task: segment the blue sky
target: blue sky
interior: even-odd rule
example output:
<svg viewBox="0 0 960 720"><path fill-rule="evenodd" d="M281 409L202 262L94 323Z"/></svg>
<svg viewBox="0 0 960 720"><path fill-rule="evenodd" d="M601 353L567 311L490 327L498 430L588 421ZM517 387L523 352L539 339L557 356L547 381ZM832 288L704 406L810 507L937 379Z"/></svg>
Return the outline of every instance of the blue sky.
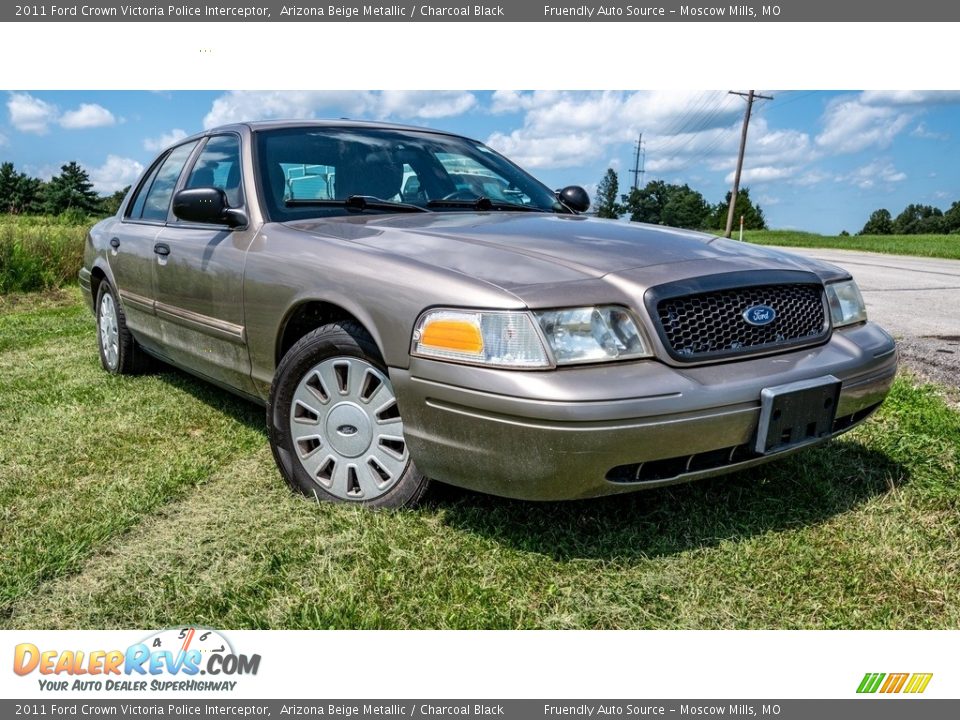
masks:
<svg viewBox="0 0 960 720"><path fill-rule="evenodd" d="M730 187L745 101L722 90L702 91L356 91L184 91L168 92L118 91L6 92L0 123L0 161L11 161L21 170L43 177L52 176L65 161L76 160L86 167L99 191L106 193L130 184L163 145L204 128L237 120L285 117L341 117L381 119L452 130L489 143L550 185L581 184L592 192L608 166L618 169L622 191L632 183L633 145L639 132L644 134L646 178L688 183L716 203ZM912 201L946 208L960 197L960 92L906 91L762 91L775 99L758 103L751 123L743 182L765 210L770 226L830 233L859 230L872 210L884 206L895 214Z"/></svg>

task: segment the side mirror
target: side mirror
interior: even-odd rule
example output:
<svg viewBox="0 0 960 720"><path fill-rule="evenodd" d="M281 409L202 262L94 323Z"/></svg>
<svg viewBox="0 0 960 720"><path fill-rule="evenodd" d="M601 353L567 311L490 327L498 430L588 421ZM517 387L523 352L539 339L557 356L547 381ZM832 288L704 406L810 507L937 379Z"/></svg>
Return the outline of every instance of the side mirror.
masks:
<svg viewBox="0 0 960 720"><path fill-rule="evenodd" d="M175 195L173 202L173 212L179 219L191 222L215 224L225 224L232 228L247 224L247 217L241 210L230 208L225 192L221 188L207 187L202 187L182 190Z"/></svg>
<svg viewBox="0 0 960 720"><path fill-rule="evenodd" d="M581 186L568 186L559 191L558 196L559 200L565 205L572 210L579 213L584 212L590 207L590 199L588 194Z"/></svg>

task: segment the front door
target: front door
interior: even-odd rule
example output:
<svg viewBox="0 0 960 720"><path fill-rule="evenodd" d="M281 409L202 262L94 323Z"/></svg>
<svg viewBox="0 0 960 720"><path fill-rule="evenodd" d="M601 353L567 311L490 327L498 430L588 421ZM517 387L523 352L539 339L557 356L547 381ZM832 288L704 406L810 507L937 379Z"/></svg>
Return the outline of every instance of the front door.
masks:
<svg viewBox="0 0 960 720"><path fill-rule="evenodd" d="M243 277L246 252L255 234L254 230L186 222L171 217L156 239L154 271L156 294L156 313L160 324L164 352L173 362L191 369L214 381L249 394L256 394L250 376L250 361L246 343L243 300ZM181 188L216 187L225 191L231 207L242 208L244 204L240 162L240 139L234 133L209 137L182 183Z"/></svg>
<svg viewBox="0 0 960 720"><path fill-rule="evenodd" d="M113 222L109 229L109 262L128 326L140 342L148 347L155 347L160 339L160 327L154 309L155 294L153 266L155 262L154 245L166 221L172 192L187 161L197 143L190 142L173 149L159 159L147 174L125 208L121 217Z"/></svg>

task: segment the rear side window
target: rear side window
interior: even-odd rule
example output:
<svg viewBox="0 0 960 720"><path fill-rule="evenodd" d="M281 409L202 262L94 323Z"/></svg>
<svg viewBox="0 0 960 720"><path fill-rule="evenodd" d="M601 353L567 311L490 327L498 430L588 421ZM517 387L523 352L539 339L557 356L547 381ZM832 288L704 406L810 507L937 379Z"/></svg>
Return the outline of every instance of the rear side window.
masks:
<svg viewBox="0 0 960 720"><path fill-rule="evenodd" d="M159 221L165 221L168 215L172 194L185 164L197 143L193 142L174 148L142 187L132 206L129 218Z"/></svg>
<svg viewBox="0 0 960 720"><path fill-rule="evenodd" d="M237 208L243 206L240 159L240 141L236 135L223 135L210 138L199 155L192 169L186 185L187 188L213 187L221 189L225 192L230 207Z"/></svg>

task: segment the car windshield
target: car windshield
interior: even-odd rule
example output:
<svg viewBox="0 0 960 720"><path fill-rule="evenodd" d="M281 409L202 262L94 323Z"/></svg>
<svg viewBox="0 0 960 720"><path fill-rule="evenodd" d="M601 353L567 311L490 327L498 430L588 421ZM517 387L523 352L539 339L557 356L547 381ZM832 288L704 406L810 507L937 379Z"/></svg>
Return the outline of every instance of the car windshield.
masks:
<svg viewBox="0 0 960 720"><path fill-rule="evenodd" d="M304 127L259 131L256 135L257 165L268 215L274 221L356 214L360 212L388 213L392 202L405 211L421 209L437 212L456 212L480 210L567 212L550 189L483 144L461 137L417 131L344 127ZM370 202L356 202L363 197Z"/></svg>

